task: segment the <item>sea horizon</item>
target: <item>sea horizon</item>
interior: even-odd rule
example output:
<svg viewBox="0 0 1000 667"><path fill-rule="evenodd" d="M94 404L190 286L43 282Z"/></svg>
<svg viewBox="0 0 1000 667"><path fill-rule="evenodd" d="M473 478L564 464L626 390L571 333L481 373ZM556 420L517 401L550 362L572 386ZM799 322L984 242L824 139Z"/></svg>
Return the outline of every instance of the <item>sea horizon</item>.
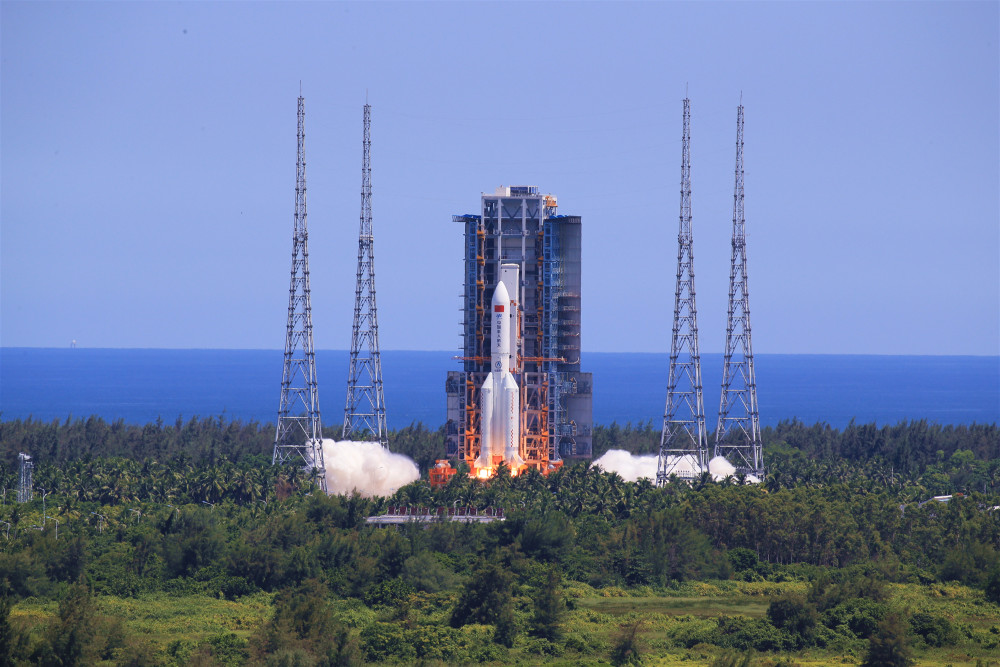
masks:
<svg viewBox="0 0 1000 667"><path fill-rule="evenodd" d="M283 349L178 348L0 347L0 420L34 417L45 421L97 417L137 424L220 416L230 419L273 424L277 415ZM757 354L755 360L761 426L769 426L790 419L842 428L851 422L887 425L923 419L938 424L996 423L1000 418L1000 355ZM594 424L659 424L664 411L669 355L665 352L583 352L581 371L594 373ZM418 422L433 430L445 422L444 382L447 370L458 370L460 351L386 350L381 351L388 426L394 430ZM349 351L322 349L316 351L321 413L328 426L343 422ZM707 429L715 429L720 392L723 354L702 352L703 391Z"/></svg>

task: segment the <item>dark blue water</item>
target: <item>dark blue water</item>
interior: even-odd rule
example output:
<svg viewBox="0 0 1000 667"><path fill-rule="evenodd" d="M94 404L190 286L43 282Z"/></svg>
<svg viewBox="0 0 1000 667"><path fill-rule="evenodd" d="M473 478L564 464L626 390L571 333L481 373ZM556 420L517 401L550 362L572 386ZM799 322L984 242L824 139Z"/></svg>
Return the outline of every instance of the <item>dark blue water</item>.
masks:
<svg viewBox="0 0 1000 667"><path fill-rule="evenodd" d="M233 419L273 422L277 413L282 365L282 352L261 350L173 350L0 348L0 419L32 417L46 421L94 415L141 424L157 420L221 415ZM1000 420L1000 357L820 355L756 355L756 366L761 423L765 425L795 417L810 425L820 420L841 428L854 418L860 423L894 424L902 420L924 419L942 424L994 423ZM665 354L584 353L583 369L594 374L594 415L596 423L660 421L664 409L668 360ZM434 429L445 421L444 374L460 366L451 353L388 351L382 353L387 417L391 429L419 421ZM321 411L326 425L342 423L345 402L348 355L343 351L319 351L317 357ZM722 355L704 354L702 362L706 415L710 430L716 423L721 380Z"/></svg>

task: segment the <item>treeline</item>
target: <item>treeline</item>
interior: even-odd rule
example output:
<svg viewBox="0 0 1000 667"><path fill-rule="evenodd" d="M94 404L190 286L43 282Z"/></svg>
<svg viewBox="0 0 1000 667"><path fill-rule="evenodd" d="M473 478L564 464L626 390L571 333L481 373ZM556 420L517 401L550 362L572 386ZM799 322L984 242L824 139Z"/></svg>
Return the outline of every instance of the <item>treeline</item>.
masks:
<svg viewBox="0 0 1000 667"><path fill-rule="evenodd" d="M761 429L768 489L791 488L799 485L814 486L846 481L855 478L867 480L870 485L907 487L913 498L954 493L993 492L1000 490L1000 427L996 424L950 425L944 426L920 420L879 427L874 424L858 425L852 422L842 431L821 422L808 427L796 419ZM650 421L643 424L596 426L594 430L594 458L598 458L610 449L622 449L638 455L658 452L661 429Z"/></svg>
<svg viewBox="0 0 1000 667"><path fill-rule="evenodd" d="M141 426L118 420L110 423L99 417L45 421L30 418L0 421L1 462L11 466L19 450L31 453L35 458L58 464L101 457L164 460L183 459L199 465L211 465L222 459L236 464L248 457L271 457L275 425L231 420L221 417L178 419L171 425L161 420ZM997 424L943 425L917 420L879 427L874 423L859 425L852 421L843 431L821 422L808 426L795 418L761 430L765 448L792 448L808 459L820 461L876 462L891 468L898 474L916 476L960 451L969 451L976 460L988 460L1000 457L1000 428ZM595 459L612 449L622 449L638 455L658 452L662 428L651 420L643 423L596 425L593 430L593 455ZM418 422L388 433L391 450L411 456L425 470L444 455L444 427L432 430ZM324 438L340 439L340 424L323 427ZM711 432L708 441L715 442Z"/></svg>
<svg viewBox="0 0 1000 667"><path fill-rule="evenodd" d="M161 420L141 426L127 423L120 419L110 423L99 417L93 416L86 419L70 419L47 422L30 418L0 421L0 464L8 471L16 467L18 452L28 453L37 461L58 465L101 458L123 458L135 461L184 462L196 466L212 466L218 463L240 464L246 462L255 465L271 460L275 435L274 425L215 417L178 419L172 425ZM444 428L430 431L420 422L388 433L391 450L408 455L425 470L444 455ZM341 438L342 424L324 426L323 437L337 440Z"/></svg>
<svg viewBox="0 0 1000 667"><path fill-rule="evenodd" d="M264 489L299 486L301 474L297 471L271 469L274 426L212 418L137 426L93 417L85 420L43 422L29 419L0 422L0 485L12 491L17 485L18 452L29 452L36 460L36 487L56 489L67 479L77 499L113 504L143 499L161 502L252 502L263 496ZM767 490L848 483L873 491L895 487L907 501L955 493L992 493L1000 491L1000 428L994 425L941 426L919 421L884 427L849 425L843 432L822 423L807 427L795 420L764 429ZM413 458L424 472L444 455L444 429L430 430L418 423L389 433L389 449ZM647 454L658 450L660 434L651 421L637 426L597 426L594 430L594 459L611 448ZM339 439L340 426L323 428L325 437Z"/></svg>
<svg viewBox="0 0 1000 667"><path fill-rule="evenodd" d="M809 426L795 418L761 429L761 439L766 447L786 445L800 451L807 458L832 461L841 460L860 462L874 460L893 466L900 474L917 474L960 450L971 451L975 458L985 460L1000 457L1000 428L999 424L942 425L922 420L907 421L880 427L873 423L858 425L852 420L842 431L822 422ZM616 421L609 425L595 425L593 432L593 454L595 459L612 449L621 449L636 454L657 453L660 443L662 426L650 420L644 423L619 425ZM714 441L714 430L707 435L710 446Z"/></svg>

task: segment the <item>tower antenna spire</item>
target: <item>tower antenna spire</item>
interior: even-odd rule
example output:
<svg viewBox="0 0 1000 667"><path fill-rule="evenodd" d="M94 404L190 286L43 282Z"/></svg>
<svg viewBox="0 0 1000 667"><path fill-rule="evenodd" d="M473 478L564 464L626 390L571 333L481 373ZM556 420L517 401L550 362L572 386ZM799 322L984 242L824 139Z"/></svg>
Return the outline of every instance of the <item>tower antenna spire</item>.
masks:
<svg viewBox="0 0 1000 667"><path fill-rule="evenodd" d="M742 103L738 106L732 252L727 330L722 387L714 454L728 458L740 473L763 477L762 450L751 333L745 233L743 141L744 111Z"/></svg>
<svg viewBox="0 0 1000 667"><path fill-rule="evenodd" d="M672 474L690 478L685 466L677 473L679 463L685 459L697 466L691 466L693 472L707 469L707 453L703 397L698 338L694 272L690 168L690 99L684 98L683 106L682 156L677 268L674 313L666 404L658 459L656 484L662 486Z"/></svg>
<svg viewBox="0 0 1000 667"><path fill-rule="evenodd" d="M373 248L372 209L370 117L371 107L365 102L363 118L363 145L361 207L356 292L346 405L342 437L346 440L353 436L370 437L386 447L387 434L378 333Z"/></svg>
<svg viewBox="0 0 1000 667"><path fill-rule="evenodd" d="M276 464L301 463L303 468L314 475L320 488L325 492L327 488L322 443L322 427L319 407L309 281L304 114L304 98L299 94L297 105L297 156L292 258L287 327L279 411L272 462Z"/></svg>

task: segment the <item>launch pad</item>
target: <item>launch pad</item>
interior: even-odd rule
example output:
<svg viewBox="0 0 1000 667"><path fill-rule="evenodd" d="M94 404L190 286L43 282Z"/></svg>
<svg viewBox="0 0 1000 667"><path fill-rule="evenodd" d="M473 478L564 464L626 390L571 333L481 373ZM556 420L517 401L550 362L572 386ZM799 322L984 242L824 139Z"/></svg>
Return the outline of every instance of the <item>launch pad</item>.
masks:
<svg viewBox="0 0 1000 667"><path fill-rule="evenodd" d="M502 460L517 474L531 467L544 474L560 467L565 459L585 459L591 456L592 426L592 375L580 370L582 225L580 216L559 214L556 196L541 193L537 186L503 186L481 196L481 213L453 216L465 229L465 270L462 329L462 370L449 371L446 383L447 406L446 453L449 459L464 461L478 478L489 478ZM485 432L483 389L490 374L495 372L493 355L497 345L493 296L502 282L510 300L509 343L509 372L517 386L518 413L517 453L524 465L511 465L511 458L491 448L488 459L481 460ZM493 397L490 408L499 409ZM491 416L490 432L496 418Z"/></svg>

